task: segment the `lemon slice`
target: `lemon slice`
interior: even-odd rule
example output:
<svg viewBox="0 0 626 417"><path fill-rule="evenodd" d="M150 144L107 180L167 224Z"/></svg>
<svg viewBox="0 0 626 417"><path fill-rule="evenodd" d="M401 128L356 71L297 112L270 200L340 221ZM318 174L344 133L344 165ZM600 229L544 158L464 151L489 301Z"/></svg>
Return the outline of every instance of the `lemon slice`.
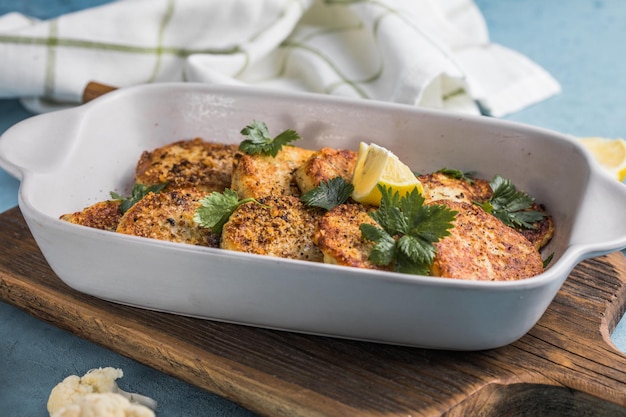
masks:
<svg viewBox="0 0 626 417"><path fill-rule="evenodd" d="M620 138L614 139L610 139L599 137L588 137L580 139L582 144L591 152L603 168L620 181L626 180L626 141Z"/></svg>
<svg viewBox="0 0 626 417"><path fill-rule="evenodd" d="M361 142L352 181L354 188L352 198L356 201L365 204L380 205L382 195L377 187L378 183L392 189L392 192L397 192L402 196L407 194L417 188L420 193L423 191L422 185L408 166L401 162L398 157L391 152L383 147L373 144L369 145Z"/></svg>

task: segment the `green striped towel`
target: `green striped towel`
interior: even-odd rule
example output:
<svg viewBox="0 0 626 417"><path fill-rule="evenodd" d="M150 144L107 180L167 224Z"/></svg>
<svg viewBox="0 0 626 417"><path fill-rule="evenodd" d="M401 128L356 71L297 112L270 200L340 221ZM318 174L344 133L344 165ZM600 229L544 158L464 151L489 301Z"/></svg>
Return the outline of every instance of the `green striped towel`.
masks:
<svg viewBox="0 0 626 417"><path fill-rule="evenodd" d="M511 113L558 93L561 87L547 72L521 54L490 42L483 16L471 0L120 0L46 21L39 21L16 13L0 16L0 97L18 97L33 111L39 112L79 103L82 91L90 80L121 87L154 82L194 82L247 85L377 100L470 113L484 112L497 117Z"/></svg>

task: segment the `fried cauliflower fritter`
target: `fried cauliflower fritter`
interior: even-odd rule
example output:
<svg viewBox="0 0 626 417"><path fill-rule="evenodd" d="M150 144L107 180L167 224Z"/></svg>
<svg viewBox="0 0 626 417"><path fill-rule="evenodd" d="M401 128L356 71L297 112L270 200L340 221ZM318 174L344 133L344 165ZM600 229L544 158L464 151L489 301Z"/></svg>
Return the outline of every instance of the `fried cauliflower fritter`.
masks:
<svg viewBox="0 0 626 417"><path fill-rule="evenodd" d="M434 202L440 200L446 200L470 203L478 202L483 203L489 200L493 194L489 181L483 179L475 178L471 183L463 179L450 177L440 172L428 174L417 176L424 188L423 195L427 203ZM522 234L533 243L538 251L547 244L553 236L555 228L552 217L547 214L545 209L537 204L533 204L531 210L541 212L545 215L543 219L535 223L534 227L530 229L522 228L516 228L517 231Z"/></svg>
<svg viewBox="0 0 626 417"><path fill-rule="evenodd" d="M368 258L375 242L366 240L361 236L360 224L364 223L377 225L376 221L368 215L368 209L360 204L342 204L325 213L318 223L314 237L314 241L318 246L324 255L324 262L339 265L370 269L385 270L391 270L391 266L380 266L372 263Z"/></svg>
<svg viewBox="0 0 626 417"><path fill-rule="evenodd" d="M234 156L237 150L237 145L231 145L206 142L199 138L189 140L183 140L149 151L143 152L137 164L135 172L135 182L146 186L167 183L165 191L180 188L189 188L193 187L207 192L216 191L221 192L231 184L232 170Z"/></svg>
<svg viewBox="0 0 626 417"><path fill-rule="evenodd" d="M315 153L314 151L292 146L285 146L275 157L260 154L252 155L237 153L232 174L231 188L238 193L240 198L260 198L270 196L279 196L288 195L299 196L300 192L294 178L295 171L308 159Z"/></svg>
<svg viewBox="0 0 626 417"><path fill-rule="evenodd" d="M239 206L230 217L223 228L221 238L221 248L243 252L318 262L322 262L322 253L313 242L313 236L317 222L322 213L315 208L308 207L295 196L280 196L259 199L259 203L251 202Z"/></svg>
<svg viewBox="0 0 626 417"><path fill-rule="evenodd" d="M165 192L155 193L149 193L125 212L120 221L116 231L120 233L161 240L202 246L219 247L219 236L214 234L207 228L202 227L195 223L194 218L195 211L200 205L200 200L208 193L195 189L178 189Z"/></svg>
<svg viewBox="0 0 626 417"><path fill-rule="evenodd" d="M347 182L351 182L355 166L358 153L351 150L347 150L328 148L321 148L297 169L295 173L295 180L302 194L303 194L320 185L320 183L325 182L337 177L341 177Z"/></svg>
<svg viewBox="0 0 626 417"><path fill-rule="evenodd" d="M543 272L543 261L533 245L523 236L477 206L464 202L441 200L433 204L443 204L458 212L451 234L435 244L437 251L431 270L433 276L473 280L515 280L530 277ZM360 204L345 204L336 207L327 213L320 219L314 240L324 254L324 262L353 267L382 270L393 270L393 266L377 266L367 259L375 243L363 239L359 228L362 223L378 225L367 213L367 209Z"/></svg>
<svg viewBox="0 0 626 417"><path fill-rule="evenodd" d="M72 223L107 231L115 231L122 215L120 208L121 202L120 200L108 200L104 201L98 202L80 211L66 214L60 216L60 219Z"/></svg>
<svg viewBox="0 0 626 417"><path fill-rule="evenodd" d="M435 204L443 204L458 213L454 222L454 227L449 230L450 234L434 244L437 251L431 270L433 276L474 280L499 281L517 280L534 276L543 272L543 262L540 255L531 242L522 235L476 205L456 201L440 200Z"/></svg>
<svg viewBox="0 0 626 417"><path fill-rule="evenodd" d="M423 196L427 203L434 201L441 200L463 201L469 203L478 202L482 203L490 199L493 193L489 181L481 179L473 179L472 183L462 179L450 177L440 172L435 172L429 174L419 175L418 178L424 187Z"/></svg>

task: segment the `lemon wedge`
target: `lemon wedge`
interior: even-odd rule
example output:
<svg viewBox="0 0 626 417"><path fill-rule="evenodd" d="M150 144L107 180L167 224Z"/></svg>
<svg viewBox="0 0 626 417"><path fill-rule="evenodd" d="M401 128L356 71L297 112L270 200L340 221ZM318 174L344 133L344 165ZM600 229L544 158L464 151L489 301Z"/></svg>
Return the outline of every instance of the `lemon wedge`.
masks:
<svg viewBox="0 0 626 417"><path fill-rule="evenodd" d="M385 148L375 144L368 144L361 142L360 145L352 182L354 189L351 197L356 201L364 204L379 205L382 196L376 185L380 184L392 189L392 192L397 192L402 196L412 192L416 187L420 193L423 191L422 185L408 166L401 162L397 156Z"/></svg>
<svg viewBox="0 0 626 417"><path fill-rule="evenodd" d="M614 139L610 139L599 137L586 137L580 139L581 143L592 153L601 166L613 176L620 181L626 180L626 141L620 138Z"/></svg>

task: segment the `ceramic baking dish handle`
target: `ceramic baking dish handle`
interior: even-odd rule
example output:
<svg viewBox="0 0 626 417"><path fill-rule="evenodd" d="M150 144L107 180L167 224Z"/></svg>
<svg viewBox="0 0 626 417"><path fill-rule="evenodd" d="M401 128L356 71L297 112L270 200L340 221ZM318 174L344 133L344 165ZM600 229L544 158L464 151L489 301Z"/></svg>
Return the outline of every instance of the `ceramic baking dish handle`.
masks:
<svg viewBox="0 0 626 417"><path fill-rule="evenodd" d="M580 212L573 230L572 243L580 249L583 254L582 258L594 257L621 250L626 249L626 184L620 183L610 176L595 172L590 179L585 197L581 204Z"/></svg>
<svg viewBox="0 0 626 417"><path fill-rule="evenodd" d="M0 166L15 177L22 179L26 172L44 172L49 171L62 161L71 148L72 144L78 137L77 132L79 127L82 114L74 109L68 109L34 116L17 123L6 131L0 138Z"/></svg>

